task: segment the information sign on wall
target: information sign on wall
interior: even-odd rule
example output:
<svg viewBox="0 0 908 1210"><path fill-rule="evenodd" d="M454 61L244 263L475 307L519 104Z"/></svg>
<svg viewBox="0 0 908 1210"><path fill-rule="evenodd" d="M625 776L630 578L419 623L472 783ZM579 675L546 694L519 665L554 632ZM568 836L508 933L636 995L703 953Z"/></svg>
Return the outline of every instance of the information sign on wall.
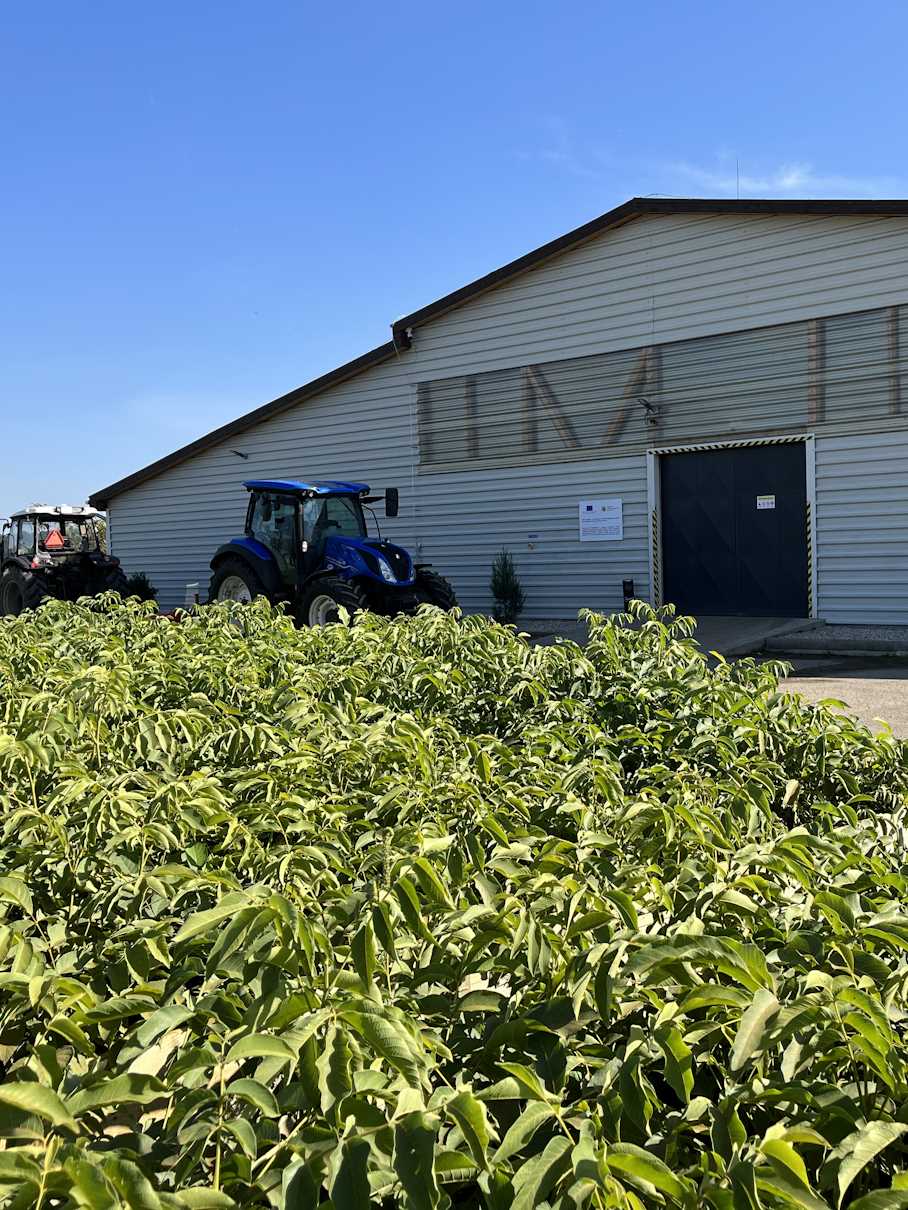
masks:
<svg viewBox="0 0 908 1210"><path fill-rule="evenodd" d="M623 539L623 510L621 497L594 501L581 501L579 505L579 533L580 541L614 541Z"/></svg>

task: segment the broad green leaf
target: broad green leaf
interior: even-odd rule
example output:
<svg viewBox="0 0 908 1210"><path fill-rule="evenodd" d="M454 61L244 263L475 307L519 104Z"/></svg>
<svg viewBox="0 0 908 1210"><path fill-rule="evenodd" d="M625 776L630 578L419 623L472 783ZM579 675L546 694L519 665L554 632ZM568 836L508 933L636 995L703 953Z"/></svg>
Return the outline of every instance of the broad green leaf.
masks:
<svg viewBox="0 0 908 1210"><path fill-rule="evenodd" d="M230 1119L224 1123L224 1129L234 1137L246 1156L251 1159L255 1159L257 1152L257 1140L255 1130L249 1121L243 1118Z"/></svg>
<svg viewBox="0 0 908 1210"><path fill-rule="evenodd" d="M77 1023L70 1018L62 1016L56 1016L47 1022L46 1028L48 1032L56 1034L73 1045L79 1053L89 1056L95 1053L94 1048L89 1038Z"/></svg>
<svg viewBox="0 0 908 1210"><path fill-rule="evenodd" d="M560 1135L551 1139L540 1153L522 1164L512 1180L515 1193L511 1210L531 1210L545 1201L560 1179L570 1168L570 1140Z"/></svg>
<svg viewBox="0 0 908 1210"><path fill-rule="evenodd" d="M507 997L502 993L486 989L478 989L474 991L468 992L457 1001L457 1013L478 1012L488 1013L493 1012L500 1012Z"/></svg>
<svg viewBox="0 0 908 1210"><path fill-rule="evenodd" d="M267 1118L277 1117L279 1113L279 1108L273 1093L265 1086L255 1079L249 1078L241 1078L231 1081L227 1088L229 1095L240 1097L262 1113Z"/></svg>
<svg viewBox="0 0 908 1210"><path fill-rule="evenodd" d="M497 1065L511 1075L518 1083L527 1097L534 1100L547 1102L552 1099L537 1075L524 1064L509 1062L501 1062Z"/></svg>
<svg viewBox="0 0 908 1210"><path fill-rule="evenodd" d="M84 1153L67 1156L63 1163L63 1168L70 1181L70 1191L72 1198L77 1204L90 1210L115 1210L118 1199L100 1164L94 1162L94 1156L90 1160Z"/></svg>
<svg viewBox="0 0 908 1210"><path fill-rule="evenodd" d="M418 856L413 859L412 865L420 885L427 896L439 906L449 908L453 906L448 892L431 862L426 857Z"/></svg>
<svg viewBox="0 0 908 1210"><path fill-rule="evenodd" d="M402 1074L410 1086L416 1088L421 1087L421 1074L422 1064L414 1053L413 1043L401 1024L376 1012L351 1010L343 1010L343 1018L359 1036L393 1067Z"/></svg>
<svg viewBox="0 0 908 1210"><path fill-rule="evenodd" d="M193 1014L192 1010L182 1005L167 1005L151 1014L136 1031L136 1039L139 1044L144 1047L150 1046L158 1037L172 1029L176 1028L192 1018Z"/></svg>
<svg viewBox="0 0 908 1210"><path fill-rule="evenodd" d="M422 1112L413 1112L398 1120L394 1128L394 1146L393 1161L394 1171L404 1191L407 1210L432 1210L440 1204L440 1194L434 1170L435 1144L439 1120L433 1115Z"/></svg>
<svg viewBox="0 0 908 1210"><path fill-rule="evenodd" d="M492 1165L497 1166L506 1162L519 1153L529 1144L536 1132L543 1124L553 1119L553 1110L548 1104L538 1101L531 1101L506 1132L498 1148L492 1157Z"/></svg>
<svg viewBox="0 0 908 1210"><path fill-rule="evenodd" d="M499 1100L522 1100L527 1098L526 1088L520 1084L517 1079L511 1075L484 1088L475 1090L476 1098L484 1103Z"/></svg>
<svg viewBox="0 0 908 1210"><path fill-rule="evenodd" d="M145 1104L158 1100L167 1095L167 1088L161 1081L151 1075L126 1073L101 1081L74 1093L67 1099L66 1106L75 1117L94 1109L106 1106L130 1103Z"/></svg>
<svg viewBox="0 0 908 1210"><path fill-rule="evenodd" d="M38 1116L56 1126L65 1127L77 1133L80 1128L71 1113L69 1108L53 1090L37 1083L13 1082L0 1084L0 1103L21 1111Z"/></svg>
<svg viewBox="0 0 908 1210"><path fill-rule="evenodd" d="M474 766L480 781L484 784L490 784L492 775L492 766L487 752L482 747L477 747L474 759Z"/></svg>
<svg viewBox="0 0 908 1210"><path fill-rule="evenodd" d="M26 883L17 877L3 874L0 878L0 899L16 904L28 915L34 913L32 895Z"/></svg>
<svg viewBox="0 0 908 1210"><path fill-rule="evenodd" d="M603 891L604 897L614 903L626 927L634 931L638 930L639 926L636 908L630 896L623 891L614 888Z"/></svg>
<svg viewBox="0 0 908 1210"><path fill-rule="evenodd" d="M367 986L372 983L376 968L374 937L371 924L367 921L360 928L354 936L351 945L351 952L354 968L362 981Z"/></svg>
<svg viewBox="0 0 908 1210"><path fill-rule="evenodd" d="M472 1092L465 1090L460 1092L445 1104L445 1112L455 1119L461 1130L477 1166L487 1170L488 1166L487 1152L492 1137L484 1105L476 1099Z"/></svg>
<svg viewBox="0 0 908 1210"><path fill-rule="evenodd" d="M225 895L215 907L192 914L173 939L172 945L176 946L209 932L243 908L250 906L249 896L241 891Z"/></svg>
<svg viewBox="0 0 908 1210"><path fill-rule="evenodd" d="M758 1192L770 1193L775 1201L781 1198L783 1204L790 1202L807 1210L829 1210L828 1203L790 1173L787 1167L776 1162L772 1175L764 1174L762 1168L757 1170L756 1188Z"/></svg>
<svg viewBox="0 0 908 1210"><path fill-rule="evenodd" d="M383 949L393 962L397 957L396 944L390 910L387 903L380 902L373 904L372 915L372 923L375 935Z"/></svg>
<svg viewBox="0 0 908 1210"><path fill-rule="evenodd" d="M676 1176L666 1164L658 1157L638 1146L627 1143L615 1143L608 1146L606 1159L609 1169L623 1175L645 1182L678 1201L682 1201L685 1197L689 1187L687 1182Z"/></svg>
<svg viewBox="0 0 908 1210"><path fill-rule="evenodd" d="M308 1164L303 1160L295 1160L283 1170L281 1182L281 1210L316 1210L321 1200L321 1187L314 1177Z"/></svg>
<svg viewBox="0 0 908 1210"><path fill-rule="evenodd" d="M431 944L434 940L427 926L423 916L420 901L414 885L408 877L402 875L394 885L394 890L401 908L402 913L409 927L415 934Z"/></svg>
<svg viewBox="0 0 908 1210"><path fill-rule="evenodd" d="M370 1190L368 1176L368 1164L370 1148L367 1139L354 1137L344 1140L342 1147L342 1158L330 1190L330 1194L335 1210L362 1210L370 1204Z"/></svg>
<svg viewBox="0 0 908 1210"><path fill-rule="evenodd" d="M351 1053L346 1031L340 1026L332 1026L328 1032L322 1053L317 1062L322 1110L327 1113L335 1104L349 1094L352 1088L350 1071Z"/></svg>
<svg viewBox="0 0 908 1210"><path fill-rule="evenodd" d="M701 937L691 939L681 936L659 943L654 943L637 952L629 964L628 972L650 976L667 966L682 963L690 963L703 969L723 973L753 992L771 984L764 956L753 946L746 946L729 938Z"/></svg>
<svg viewBox="0 0 908 1210"><path fill-rule="evenodd" d="M242 1037L231 1047L226 1056L225 1062L232 1062L250 1058L259 1058L270 1057L290 1061L296 1057L294 1051L281 1039L272 1035L254 1033Z"/></svg>
<svg viewBox="0 0 908 1210"><path fill-rule="evenodd" d="M731 1053L730 1068L734 1072L740 1069L762 1045L766 1027L779 1011L779 1002L773 993L761 987L755 994L752 1003L742 1016Z"/></svg>
<svg viewBox="0 0 908 1210"><path fill-rule="evenodd" d="M17 1147L13 1149L0 1151L0 1184L16 1185L21 1182L39 1185L43 1166L37 1160L26 1153L24 1147Z"/></svg>
<svg viewBox="0 0 908 1210"><path fill-rule="evenodd" d="M179 1202L193 1210L227 1210L235 1205L234 1201L226 1194L207 1187L196 1186L177 1190L176 1197Z"/></svg>
<svg viewBox="0 0 908 1210"><path fill-rule="evenodd" d="M904 1210L908 1205L908 1189L895 1189L879 1190L865 1195L849 1204L849 1210Z"/></svg>
<svg viewBox="0 0 908 1210"><path fill-rule="evenodd" d="M152 1184L138 1166L130 1160L116 1155L104 1156L101 1162L106 1178L116 1190L123 1202L133 1210L159 1210L161 1203L160 1199Z"/></svg>
<svg viewBox="0 0 908 1210"><path fill-rule="evenodd" d="M694 1084L691 1049L685 1042L679 1030L674 1026L666 1025L659 1028L654 1035L665 1057L665 1078L680 1099L686 1104L689 1100Z"/></svg>
<svg viewBox="0 0 908 1210"><path fill-rule="evenodd" d="M761 1151L791 1171L802 1184L809 1188L810 1183L803 1159L788 1141L778 1138L764 1140L760 1146Z"/></svg>
<svg viewBox="0 0 908 1210"><path fill-rule="evenodd" d="M868 1122L849 1135L838 1145L833 1153L833 1157L840 1159L837 1177L838 1204L841 1204L848 1189L855 1178L870 1161L904 1134L908 1129L908 1125L900 1123L876 1120Z"/></svg>
<svg viewBox="0 0 908 1210"><path fill-rule="evenodd" d="M153 1011L158 1007L148 996L115 996L93 1007L86 1012L85 1017L86 1021L92 1024L102 1024L106 1025Z"/></svg>

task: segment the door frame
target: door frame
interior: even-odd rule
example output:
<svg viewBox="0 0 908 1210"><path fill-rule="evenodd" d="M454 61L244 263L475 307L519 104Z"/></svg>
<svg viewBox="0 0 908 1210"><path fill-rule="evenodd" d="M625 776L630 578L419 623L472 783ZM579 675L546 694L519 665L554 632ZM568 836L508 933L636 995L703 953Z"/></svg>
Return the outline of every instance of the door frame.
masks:
<svg viewBox="0 0 908 1210"><path fill-rule="evenodd" d="M791 443L803 443L805 448L807 556L808 618L817 619L816 514L816 482L815 437L814 433L805 433L766 438L733 440L649 448L646 453L648 536L648 550L650 581L650 603L656 607L663 605L662 562L663 558L662 537L660 457L666 455Z"/></svg>

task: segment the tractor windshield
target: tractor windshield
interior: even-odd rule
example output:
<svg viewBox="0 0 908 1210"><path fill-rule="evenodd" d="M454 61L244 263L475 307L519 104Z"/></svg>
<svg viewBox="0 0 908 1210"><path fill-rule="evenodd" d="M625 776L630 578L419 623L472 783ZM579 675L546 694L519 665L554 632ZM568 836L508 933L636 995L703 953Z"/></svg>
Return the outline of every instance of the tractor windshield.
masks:
<svg viewBox="0 0 908 1210"><path fill-rule="evenodd" d="M44 553L76 553L97 551L100 547L97 530L91 518L77 518L55 517L38 519L37 550Z"/></svg>
<svg viewBox="0 0 908 1210"><path fill-rule="evenodd" d="M366 536L366 528L361 505L358 498L350 496L330 496L322 498L305 499L303 506L303 516L304 536L314 550L320 551L323 547L325 539L330 536L361 538Z"/></svg>

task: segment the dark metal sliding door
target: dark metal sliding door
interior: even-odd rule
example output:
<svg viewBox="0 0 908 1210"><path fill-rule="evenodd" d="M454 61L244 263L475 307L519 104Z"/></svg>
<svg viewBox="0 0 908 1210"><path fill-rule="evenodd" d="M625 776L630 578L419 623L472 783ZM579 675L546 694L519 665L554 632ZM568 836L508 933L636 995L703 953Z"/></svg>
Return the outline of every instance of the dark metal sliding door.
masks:
<svg viewBox="0 0 908 1210"><path fill-rule="evenodd" d="M807 617L808 589L805 446L800 442L663 455L660 461L662 539L664 598L686 614Z"/></svg>

